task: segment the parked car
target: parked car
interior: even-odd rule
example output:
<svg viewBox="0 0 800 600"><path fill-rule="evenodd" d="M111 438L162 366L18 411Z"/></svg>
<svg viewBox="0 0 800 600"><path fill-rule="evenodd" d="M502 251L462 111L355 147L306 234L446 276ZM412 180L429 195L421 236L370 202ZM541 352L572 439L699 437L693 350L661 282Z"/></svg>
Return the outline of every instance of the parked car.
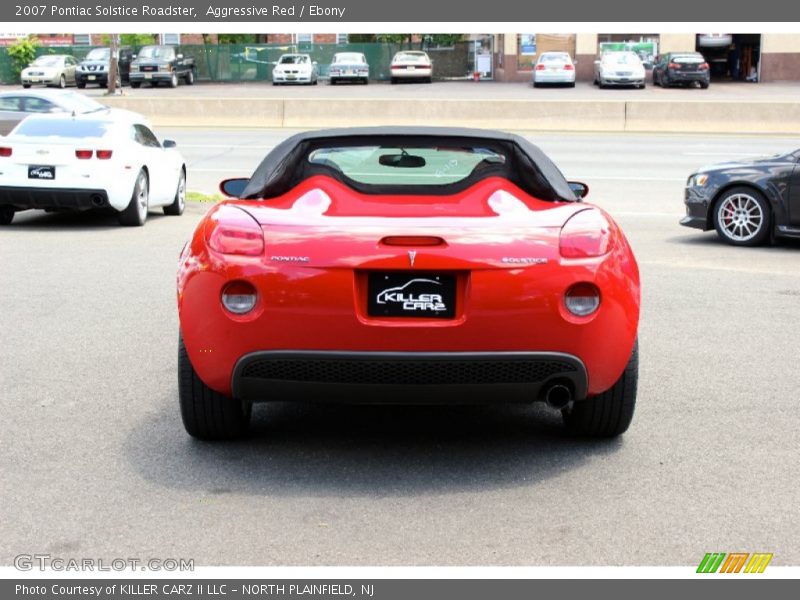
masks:
<svg viewBox="0 0 800 600"><path fill-rule="evenodd" d="M109 77L111 48L94 48L88 52L85 58L78 65L76 71L76 83L79 88L85 88L87 84L97 84L102 87L107 86ZM117 59L119 82L123 84L128 83L131 65L133 58L133 50L129 47L119 47Z"/></svg>
<svg viewBox="0 0 800 600"><path fill-rule="evenodd" d="M91 98L71 90L18 90L16 91L0 92L0 135L7 135L18 123L31 114L54 113L74 113L78 114L96 112L108 108Z"/></svg>
<svg viewBox="0 0 800 600"><path fill-rule="evenodd" d="M412 403L542 402L561 415L570 431L588 436L616 436L628 429L637 395L637 333L640 299L638 270L633 253L620 228L605 211L582 201L588 186L567 180L545 154L523 137L486 130L385 127L304 132L286 139L267 155L249 179L229 179L220 186L227 199L213 207L199 223L179 258L178 295L179 324L178 398L184 425L190 435L208 440L244 436L254 402L310 398L321 401Z"/></svg>
<svg viewBox="0 0 800 600"><path fill-rule="evenodd" d="M15 212L28 209L66 210L115 209L121 225L143 225L149 210L160 206L168 215L181 215L184 209L186 182L185 162L172 141L160 142L140 114L117 109L106 109L98 112L74 115L53 114L33 115L22 121L8 136L0 141L0 224L7 225L12 222Z"/></svg>
<svg viewBox="0 0 800 600"><path fill-rule="evenodd" d="M433 74L433 63L427 53L422 51L400 51L395 54L391 62L390 69L390 80L392 84L397 83L399 80L420 79L427 83L431 83Z"/></svg>
<svg viewBox="0 0 800 600"><path fill-rule="evenodd" d="M665 87L671 87L675 85L691 85L697 84L704 89L708 88L710 83L710 71L709 66L702 54L695 52L673 52L660 56L653 69L653 84Z"/></svg>
<svg viewBox="0 0 800 600"><path fill-rule="evenodd" d="M310 54L283 54L275 64L272 73L272 81L273 85L289 84L298 84L317 85L318 81L318 73L317 62L311 60Z"/></svg>
<svg viewBox="0 0 800 600"><path fill-rule="evenodd" d="M29 88L35 84L64 88L68 85L74 85L77 60L71 55L60 54L41 55L27 67L21 71L21 81L23 88Z"/></svg>
<svg viewBox="0 0 800 600"><path fill-rule="evenodd" d="M533 70L533 86L538 87L544 84L566 84L574 88L576 78L575 67L575 63L570 55L565 52L544 52L538 58Z"/></svg>
<svg viewBox="0 0 800 600"><path fill-rule="evenodd" d="M730 162L708 166L693 173L688 178L685 191L686 216L680 221L681 225L708 231L714 229L724 241L736 246L756 246L766 242L771 238L800 238L800 149L791 152L754 160Z"/></svg>
<svg viewBox="0 0 800 600"><path fill-rule="evenodd" d="M165 83L174 88L178 86L180 79L188 85L193 85L195 78L195 62L193 58L184 56L176 45L150 45L142 48L131 63L129 76L131 87L136 88L140 87L142 83L147 82L154 87L161 83Z"/></svg>
<svg viewBox="0 0 800 600"><path fill-rule="evenodd" d="M604 52L599 59L594 62L594 83L601 88L612 86L634 86L640 88L644 88L646 84L646 75L644 66L640 58L636 53L629 51Z"/></svg>
<svg viewBox="0 0 800 600"><path fill-rule="evenodd" d="M346 52L335 54L329 68L329 80L331 85L344 81L359 81L365 84L369 83L369 67L365 55L361 53Z"/></svg>

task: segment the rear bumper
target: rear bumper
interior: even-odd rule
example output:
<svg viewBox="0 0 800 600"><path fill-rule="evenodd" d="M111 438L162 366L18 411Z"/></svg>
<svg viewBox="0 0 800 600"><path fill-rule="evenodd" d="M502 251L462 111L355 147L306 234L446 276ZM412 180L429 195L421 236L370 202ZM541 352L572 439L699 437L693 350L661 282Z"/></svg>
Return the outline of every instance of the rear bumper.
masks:
<svg viewBox="0 0 800 600"><path fill-rule="evenodd" d="M13 206L16 210L35 209L61 209L82 210L109 207L109 200L106 190L98 189L58 188L24 187L0 186L0 205L7 206Z"/></svg>
<svg viewBox="0 0 800 600"><path fill-rule="evenodd" d="M575 72L556 72L554 73L546 71L534 71L533 79L534 83L575 83Z"/></svg>
<svg viewBox="0 0 800 600"><path fill-rule="evenodd" d="M410 404L529 402L539 399L543 391L555 383L567 385L577 401L587 396L588 380L586 368L578 358L564 353L523 352L365 352L307 351L264 351L249 354L239 359L233 372L231 389L235 398L256 402L298 399L331 402L352 402Z"/></svg>
<svg viewBox="0 0 800 600"><path fill-rule="evenodd" d="M391 77L396 78L426 78L432 76L432 69L417 69L413 70L403 69L390 69L390 73Z"/></svg>
<svg viewBox="0 0 800 600"><path fill-rule="evenodd" d="M669 71L668 76L670 83L692 83L696 82L701 83L709 83L710 79L708 72L703 73L699 72L690 72L688 73L676 71Z"/></svg>

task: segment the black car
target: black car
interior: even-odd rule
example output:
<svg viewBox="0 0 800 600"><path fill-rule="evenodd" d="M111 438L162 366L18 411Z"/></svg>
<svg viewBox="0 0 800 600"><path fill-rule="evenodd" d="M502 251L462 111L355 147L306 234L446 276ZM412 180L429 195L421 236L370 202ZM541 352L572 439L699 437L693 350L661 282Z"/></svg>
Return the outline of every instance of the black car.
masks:
<svg viewBox="0 0 800 600"><path fill-rule="evenodd" d="M78 64L75 75L77 87L85 88L87 84L97 84L103 87L107 87L111 52L110 48L95 48L89 51L84 59ZM124 84L129 82L130 65L133 59L133 50L129 47L121 47L118 51L118 67L119 81Z"/></svg>
<svg viewBox="0 0 800 600"><path fill-rule="evenodd" d="M148 82L154 87L161 83L165 83L175 89L181 79L188 85L193 84L195 79L195 63L193 57L187 57L174 45L150 45L142 48L131 63L130 78L131 87L136 88L140 87L143 82Z"/></svg>
<svg viewBox="0 0 800 600"><path fill-rule="evenodd" d="M747 162L734 162L710 166L692 174L687 181L685 192L686 216L679 222L683 225L707 231L715 228L722 240L740 246L753 246L761 244L772 238L800 238L800 150L789 153Z"/></svg>
<svg viewBox="0 0 800 600"><path fill-rule="evenodd" d="M672 52L660 56L653 68L653 84L668 87L676 85L690 85L699 84L702 89L708 88L710 83L710 68L703 55L697 52Z"/></svg>

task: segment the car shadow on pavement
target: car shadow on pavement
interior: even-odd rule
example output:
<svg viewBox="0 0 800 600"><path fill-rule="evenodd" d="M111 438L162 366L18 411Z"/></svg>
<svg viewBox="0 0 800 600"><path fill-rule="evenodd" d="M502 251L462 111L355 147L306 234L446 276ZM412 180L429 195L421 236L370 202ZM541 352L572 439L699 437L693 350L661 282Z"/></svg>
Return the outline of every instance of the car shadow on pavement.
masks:
<svg viewBox="0 0 800 600"><path fill-rule="evenodd" d="M624 439L588 440L573 438L563 432L560 416L542 404L483 406L426 406L337 405L306 403L275 403L255 405L249 438L234 442L202 442L188 437L181 424L175 394L164 398L164 411L137 424L126 441L126 457L143 478L165 488L192 489L204 494L236 493L263 496L401 496L448 493L534 485L582 466L596 456L612 454L622 447Z"/></svg>
<svg viewBox="0 0 800 600"><path fill-rule="evenodd" d="M72 231L121 229L116 212L112 210L90 210L78 212L71 211L61 212L46 212L42 210L31 210L17 213L11 224L0 228L0 232L4 233L56 230L68 230ZM153 210L147 215L147 221L157 220L166 216L158 213Z"/></svg>
<svg viewBox="0 0 800 600"><path fill-rule="evenodd" d="M670 244L676 244L710 248L717 247L733 249L737 247L732 246L723 240L714 232L702 232L694 235L687 234L666 238L664 241ZM747 251L768 250L786 250L795 251L800 248L800 240L788 238L782 238L773 243L768 243L752 248L741 247L737 249Z"/></svg>

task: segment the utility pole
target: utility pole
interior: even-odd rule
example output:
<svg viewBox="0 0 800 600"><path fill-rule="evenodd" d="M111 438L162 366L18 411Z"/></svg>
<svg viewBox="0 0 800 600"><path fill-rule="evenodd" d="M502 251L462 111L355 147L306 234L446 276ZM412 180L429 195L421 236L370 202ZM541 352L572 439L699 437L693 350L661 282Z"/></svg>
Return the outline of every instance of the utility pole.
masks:
<svg viewBox="0 0 800 600"><path fill-rule="evenodd" d="M109 70L107 88L107 95L116 95L118 74L119 42L119 34L110 34L110 53Z"/></svg>

